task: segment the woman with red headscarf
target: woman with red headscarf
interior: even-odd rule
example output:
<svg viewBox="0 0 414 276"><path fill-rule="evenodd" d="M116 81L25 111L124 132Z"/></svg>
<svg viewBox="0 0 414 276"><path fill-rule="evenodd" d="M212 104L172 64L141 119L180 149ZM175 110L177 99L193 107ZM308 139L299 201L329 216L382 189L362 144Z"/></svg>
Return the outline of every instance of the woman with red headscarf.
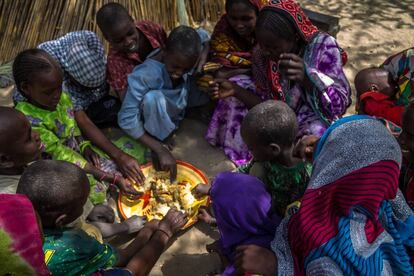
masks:
<svg viewBox="0 0 414 276"><path fill-rule="evenodd" d="M329 125L343 115L351 102L351 89L343 70L343 58L341 50L334 38L328 34L321 32L314 26L298 4L292 0L270 0L260 11L256 26L256 36L259 46L253 53L252 62L252 71L256 86L256 95L239 86L224 80L215 80L211 85L214 91L213 95L220 99L232 96L243 102L249 108L261 102L265 98L285 101L295 112L298 118L299 128L298 138L307 135L315 135L320 137Z"/></svg>
<svg viewBox="0 0 414 276"><path fill-rule="evenodd" d="M208 81L214 77L228 80L236 85L240 86L247 90L251 93L255 93L255 87L251 77L251 61L253 48L256 44L255 32L254 32L258 14L265 0L226 0L226 13L219 21L215 27L210 43L210 61L203 67L207 75L203 79ZM251 156L240 135L240 126L241 122L248 110L244 103L233 97L219 100L207 132L206 139L211 144L222 148L227 156L237 165L242 165L250 160Z"/></svg>

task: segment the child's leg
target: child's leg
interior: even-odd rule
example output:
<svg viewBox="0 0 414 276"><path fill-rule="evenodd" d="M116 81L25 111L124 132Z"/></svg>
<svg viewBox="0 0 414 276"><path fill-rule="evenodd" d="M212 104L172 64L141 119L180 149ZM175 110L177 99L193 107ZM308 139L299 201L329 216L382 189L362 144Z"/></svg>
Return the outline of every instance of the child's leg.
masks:
<svg viewBox="0 0 414 276"><path fill-rule="evenodd" d="M142 113L144 121L144 127L147 132L158 139L162 141L166 139L176 128L176 125L173 121L173 117L178 115L178 108L174 104L167 100L162 91L158 90L153 90L146 93L143 99L142 108L143 112Z"/></svg>

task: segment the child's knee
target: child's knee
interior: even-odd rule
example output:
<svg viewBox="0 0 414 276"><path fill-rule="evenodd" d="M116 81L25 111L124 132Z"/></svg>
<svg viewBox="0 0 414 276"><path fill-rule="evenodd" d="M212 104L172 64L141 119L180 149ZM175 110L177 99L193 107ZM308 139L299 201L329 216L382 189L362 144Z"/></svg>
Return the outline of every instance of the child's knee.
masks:
<svg viewBox="0 0 414 276"><path fill-rule="evenodd" d="M157 90L153 90L148 92L144 95L143 101L143 105L148 107L151 106L156 106L165 103L165 97L162 91Z"/></svg>

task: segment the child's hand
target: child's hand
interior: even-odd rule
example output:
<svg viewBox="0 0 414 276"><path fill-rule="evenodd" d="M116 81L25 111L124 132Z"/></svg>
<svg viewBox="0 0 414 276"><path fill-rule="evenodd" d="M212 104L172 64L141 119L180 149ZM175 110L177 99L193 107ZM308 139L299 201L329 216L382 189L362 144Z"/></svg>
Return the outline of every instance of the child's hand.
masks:
<svg viewBox="0 0 414 276"><path fill-rule="evenodd" d="M171 183L175 181L176 180L177 172L177 164L176 160L169 150L165 148L162 148L160 152L154 153L152 155L152 159L155 170L168 171L170 172L170 179Z"/></svg>
<svg viewBox="0 0 414 276"><path fill-rule="evenodd" d="M304 136L299 140L295 146L293 153L293 155L303 160L312 161L314 152L320 138L318 136L312 135L308 135L310 136Z"/></svg>
<svg viewBox="0 0 414 276"><path fill-rule="evenodd" d="M243 275L248 273L261 275L268 276L276 274L276 268L277 260L275 254L271 251L265 248L260 247L255 245L244 245L236 247L236 251L235 261L234 265L237 271L237 275Z"/></svg>
<svg viewBox="0 0 414 276"><path fill-rule="evenodd" d="M83 154L83 155L87 161L97 168L100 169L101 166L100 162L100 158L98 154L93 151L91 147L88 146L84 149Z"/></svg>
<svg viewBox="0 0 414 276"><path fill-rule="evenodd" d="M145 177L142 172L140 167L139 164L136 159L125 153L122 153L118 158L114 159L119 169L123 174L126 177L131 179L137 183L137 184L141 184L145 181Z"/></svg>
<svg viewBox="0 0 414 276"><path fill-rule="evenodd" d="M181 212L174 208L171 208L165 216L159 223L159 229L167 234L170 238L176 233L185 225L188 220L187 216L186 214Z"/></svg>
<svg viewBox="0 0 414 276"><path fill-rule="evenodd" d="M209 194L210 186L211 185L200 183L191 191L194 196L194 197L198 199L208 195Z"/></svg>
<svg viewBox="0 0 414 276"><path fill-rule="evenodd" d="M133 185L126 179L120 176L116 176L115 183L120 189L123 192L127 194L133 195L137 196L142 194L140 193L134 189Z"/></svg>
<svg viewBox="0 0 414 276"><path fill-rule="evenodd" d="M301 83L305 80L305 72L303 59L298 56L294 54L289 53L285 53L280 55L279 64L279 68L281 72L281 73L286 75L287 79Z"/></svg>
<svg viewBox="0 0 414 276"><path fill-rule="evenodd" d="M225 79L214 79L216 80L209 82L210 89L209 93L211 98L214 100L224 99L225 98L230 97L235 95L235 91L233 83Z"/></svg>

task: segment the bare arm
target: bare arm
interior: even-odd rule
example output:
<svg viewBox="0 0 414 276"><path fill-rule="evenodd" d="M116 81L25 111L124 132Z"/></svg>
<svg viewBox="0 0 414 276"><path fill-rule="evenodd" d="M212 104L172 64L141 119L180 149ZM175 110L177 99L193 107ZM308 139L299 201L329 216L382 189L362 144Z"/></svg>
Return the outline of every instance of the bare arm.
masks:
<svg viewBox="0 0 414 276"><path fill-rule="evenodd" d="M84 111L77 111L75 114L75 118L78 125L81 131L85 137L102 150L116 163L122 173L126 176L132 179L138 183L143 183L144 177L140 169L139 164L135 159L122 151L115 146L90 119Z"/></svg>
<svg viewBox="0 0 414 276"><path fill-rule="evenodd" d="M144 133L141 137L138 138L138 141L152 150L156 155L158 160L153 160L153 164L157 170L170 171L170 177L173 182L176 178L177 172L177 167L176 160L168 149L159 141L148 134Z"/></svg>

